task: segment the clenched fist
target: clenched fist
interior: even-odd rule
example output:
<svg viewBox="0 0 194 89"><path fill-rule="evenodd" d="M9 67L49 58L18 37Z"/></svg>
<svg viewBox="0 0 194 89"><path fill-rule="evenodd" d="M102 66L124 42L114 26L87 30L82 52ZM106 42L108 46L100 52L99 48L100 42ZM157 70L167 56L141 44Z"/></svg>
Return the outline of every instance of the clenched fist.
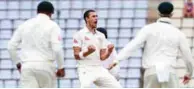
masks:
<svg viewBox="0 0 194 89"><path fill-rule="evenodd" d="M108 47L108 52L111 53L112 53L113 49L114 49L114 45L113 44L109 44Z"/></svg>
<svg viewBox="0 0 194 89"><path fill-rule="evenodd" d="M89 53L93 53L96 49L95 46L91 45L88 46L88 51Z"/></svg>
<svg viewBox="0 0 194 89"><path fill-rule="evenodd" d="M183 82L183 84L188 84L191 79L191 75L190 77L187 73L184 77Z"/></svg>
<svg viewBox="0 0 194 89"><path fill-rule="evenodd" d="M63 67L62 69L58 69L56 73L56 76L59 77L64 77L65 75L65 69Z"/></svg>

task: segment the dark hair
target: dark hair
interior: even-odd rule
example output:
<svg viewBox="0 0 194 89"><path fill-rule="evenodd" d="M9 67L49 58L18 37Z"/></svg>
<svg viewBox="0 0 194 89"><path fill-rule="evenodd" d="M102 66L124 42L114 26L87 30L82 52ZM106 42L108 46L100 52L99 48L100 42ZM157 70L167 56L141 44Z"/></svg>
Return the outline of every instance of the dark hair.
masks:
<svg viewBox="0 0 194 89"><path fill-rule="evenodd" d="M98 30L98 31L104 34L106 39L108 38L107 32L105 28L102 28L100 27L96 29Z"/></svg>
<svg viewBox="0 0 194 89"><path fill-rule="evenodd" d="M95 12L95 10L89 9L91 10L87 10L84 14L84 19L86 23L86 17L89 17L89 13L91 12Z"/></svg>
<svg viewBox="0 0 194 89"><path fill-rule="evenodd" d="M172 12L174 8L175 7L171 4L173 3L167 2L164 2L160 3L158 7L158 12L159 10L160 14L165 15L170 15Z"/></svg>
<svg viewBox="0 0 194 89"><path fill-rule="evenodd" d="M40 13L50 13L48 14L52 13L53 15L54 11L54 8L52 4L53 3L51 3L47 1L43 1L39 3L37 8L37 12Z"/></svg>

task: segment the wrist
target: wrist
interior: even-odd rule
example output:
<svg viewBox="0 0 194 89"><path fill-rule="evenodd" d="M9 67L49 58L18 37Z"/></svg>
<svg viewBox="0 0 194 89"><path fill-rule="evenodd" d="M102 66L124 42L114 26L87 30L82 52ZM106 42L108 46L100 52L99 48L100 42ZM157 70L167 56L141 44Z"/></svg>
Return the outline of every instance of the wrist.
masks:
<svg viewBox="0 0 194 89"><path fill-rule="evenodd" d="M118 64L119 64L119 61L118 60L114 60L113 63Z"/></svg>

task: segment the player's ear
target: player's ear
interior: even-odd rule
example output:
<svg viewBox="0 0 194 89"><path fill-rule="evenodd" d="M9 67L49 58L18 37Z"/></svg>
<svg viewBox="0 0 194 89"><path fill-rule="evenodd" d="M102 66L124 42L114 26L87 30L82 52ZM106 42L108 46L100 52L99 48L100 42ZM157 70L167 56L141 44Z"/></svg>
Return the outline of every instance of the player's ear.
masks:
<svg viewBox="0 0 194 89"><path fill-rule="evenodd" d="M89 20L89 16L86 17L86 22L90 21Z"/></svg>

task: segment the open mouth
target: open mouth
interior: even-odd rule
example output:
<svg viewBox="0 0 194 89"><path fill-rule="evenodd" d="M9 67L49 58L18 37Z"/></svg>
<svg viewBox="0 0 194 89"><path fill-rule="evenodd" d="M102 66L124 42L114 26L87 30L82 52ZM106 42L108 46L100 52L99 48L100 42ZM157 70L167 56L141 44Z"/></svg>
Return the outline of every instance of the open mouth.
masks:
<svg viewBox="0 0 194 89"><path fill-rule="evenodd" d="M97 21L96 21L93 23L97 24Z"/></svg>

